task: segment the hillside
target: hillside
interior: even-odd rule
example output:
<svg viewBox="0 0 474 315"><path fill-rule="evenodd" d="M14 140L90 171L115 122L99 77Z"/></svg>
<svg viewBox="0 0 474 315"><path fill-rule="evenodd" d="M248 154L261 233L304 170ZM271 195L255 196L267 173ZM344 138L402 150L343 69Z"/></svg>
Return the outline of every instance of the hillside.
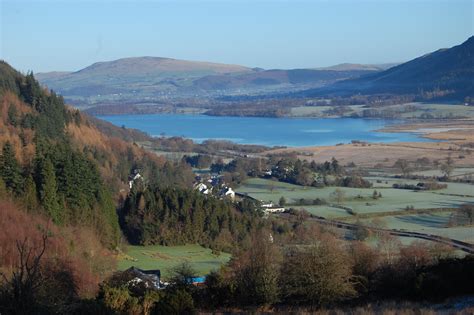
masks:
<svg viewBox="0 0 474 315"><path fill-rule="evenodd" d="M308 91L303 95L313 95L333 93L350 95L359 93L366 94L386 93L399 94L417 94L423 97L433 98L436 97L447 97L462 100L466 97L474 95L474 37L471 37L460 45L445 49L441 49L388 69L384 71L372 74L359 78L344 81L325 88Z"/></svg>
<svg viewBox="0 0 474 315"><path fill-rule="evenodd" d="M231 248L259 223L258 212L239 208L231 203L215 198L207 198L191 189L194 178L191 167L184 162L173 162L141 148L131 141L150 140L147 135L137 131L120 128L85 115L65 105L62 97L41 87L32 74L23 75L12 68L4 61L0 61L0 254L0 311L9 314L71 314L70 311L59 312L47 310L39 312L23 311L9 312L13 310L52 308L57 309L68 307L74 302L96 296L99 283L115 271L115 261L126 241L141 245L159 243L164 245L196 243L219 249ZM138 169L142 177L129 186L129 179ZM86 311L79 314L94 314L96 311Z"/></svg>
<svg viewBox="0 0 474 315"><path fill-rule="evenodd" d="M0 157L0 194L3 189L27 209L50 218L55 225L79 225L88 227L95 231L102 243L110 248L118 245L120 237L116 208L119 191L126 192L129 176L135 168L140 168L143 175L152 180L154 174L162 186L175 185L179 187L189 187L193 177L189 170L181 166L177 168L173 164L126 141L146 140L148 136L137 131L122 129L89 117L65 105L62 98L53 92L42 89L31 73L24 76L2 61L0 67L0 147L2 151Z"/></svg>
<svg viewBox="0 0 474 315"><path fill-rule="evenodd" d="M284 89L300 89L309 86L321 86L335 82L339 80L356 77L379 70L372 68L368 69L328 70L304 69L278 70L280 69L259 71L232 76L219 75L207 76L198 79L193 82L194 87L207 90L220 90L241 89L243 88L256 90L263 89L267 87L280 87L285 86Z"/></svg>
<svg viewBox="0 0 474 315"><path fill-rule="evenodd" d="M233 74L251 72L251 69L243 66L204 62L191 61L157 57L137 57L135 58L126 58L105 62L98 62L76 72L59 72L41 73L37 75L38 80L43 84L59 92L66 97L80 96L85 97L101 95L135 93L147 95L164 91L175 91L178 87L187 85L192 79L208 75L225 74Z"/></svg>
<svg viewBox="0 0 474 315"><path fill-rule="evenodd" d="M259 94L271 91L294 91L323 86L343 79L352 78L380 70L373 66L361 66L344 69L316 69L266 70L259 68L248 68L244 66L190 61L156 57L137 57L105 62L99 62L75 72L61 72L39 73L37 77L41 83L58 92L78 107L85 107L96 105L116 105L134 103L157 105L161 102L166 102L184 97L188 98L199 96L204 98L229 94Z"/></svg>
<svg viewBox="0 0 474 315"><path fill-rule="evenodd" d="M315 69L318 70L322 70L343 71L381 71L386 70L399 64L399 63L374 64L362 64L346 63L342 63L333 66L318 68Z"/></svg>

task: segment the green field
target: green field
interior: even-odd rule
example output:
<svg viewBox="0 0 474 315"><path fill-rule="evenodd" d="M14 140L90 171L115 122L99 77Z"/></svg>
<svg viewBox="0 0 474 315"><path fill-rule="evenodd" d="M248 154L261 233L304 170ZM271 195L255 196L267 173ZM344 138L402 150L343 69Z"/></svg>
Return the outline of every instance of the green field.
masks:
<svg viewBox="0 0 474 315"><path fill-rule="evenodd" d="M214 255L210 249L198 245L166 246L153 245L149 246L127 246L124 257L119 258L118 267L119 270L124 270L132 266L144 269L160 269L164 279L170 276L170 272L172 268L184 262L188 262L197 272L199 276L207 275L212 270L218 269L221 265L227 263L230 259L231 255L227 253L222 253L219 255Z"/></svg>
<svg viewBox="0 0 474 315"><path fill-rule="evenodd" d="M395 189L391 188L394 183L416 184L420 181L378 177L367 177L375 186L369 189L351 188L340 188L345 194L345 200L342 205L350 208L358 214L363 215L375 215L378 221L384 227L392 229L405 229L411 231L416 231L443 236L470 242L474 242L474 227L447 227L452 211L432 211L432 213L411 214L406 212L405 207L412 204L416 210L429 209L453 208L466 203L474 203L474 185L458 183L448 183L448 188L434 191L421 191L417 192L410 190ZM337 188L333 187L318 188L301 186L264 179L252 178L244 182L236 191L266 202L270 201L277 203L281 196L285 197L290 206L300 198L310 199L321 198L334 205L335 201L331 199L330 194ZM315 215L349 221L360 220L344 210L333 206L324 205L322 206L295 206L295 208L302 208ZM375 200L371 198L374 189L382 193L382 198ZM373 218L361 219L360 221L371 225ZM384 214L395 210L400 215ZM357 198L359 194L363 199Z"/></svg>
<svg viewBox="0 0 474 315"><path fill-rule="evenodd" d="M389 188L394 182L415 184L419 181L414 181L386 178L381 178L371 177L370 180L374 182L374 187L366 189L360 188L338 188L345 192L345 199L341 206L349 207L359 214L379 213L393 211L404 211L407 206L412 206L416 209L451 208L466 203L474 203L474 186L468 184L448 183L448 188L435 191L416 191ZM331 203L336 203L331 198L331 194L337 187L328 187L322 188L306 187L264 179L253 178L248 180L236 190L240 193L247 194L251 197L265 202L270 201L277 203L281 196L284 196L289 204L296 203L300 198L311 199L322 198ZM328 217L328 218L346 216L345 211L337 208L325 206L302 206L312 214ZM382 193L382 198L375 200L371 198L374 189ZM380 179L383 183L376 183L376 179Z"/></svg>
<svg viewBox="0 0 474 315"><path fill-rule="evenodd" d="M450 212L442 212L438 213L411 215L389 216L381 217L377 218L378 222L382 224L384 228L395 229L405 229L405 230L437 235L455 239L467 242L474 243L474 227L470 226L456 227L448 227L446 226L449 221ZM361 223L370 225L372 220L370 219L362 219Z"/></svg>
<svg viewBox="0 0 474 315"><path fill-rule="evenodd" d="M454 169L451 175L451 177L460 177L474 175L474 168L457 168L455 169ZM436 170L416 171L411 174L417 175L426 176L442 176L444 175L441 170L438 169Z"/></svg>

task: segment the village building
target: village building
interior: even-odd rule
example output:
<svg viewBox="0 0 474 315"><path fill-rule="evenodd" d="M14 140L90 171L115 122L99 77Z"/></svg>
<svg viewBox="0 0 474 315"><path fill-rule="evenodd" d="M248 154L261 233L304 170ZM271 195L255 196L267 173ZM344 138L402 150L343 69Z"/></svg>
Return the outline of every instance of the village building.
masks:
<svg viewBox="0 0 474 315"><path fill-rule="evenodd" d="M236 199L235 198L235 191L230 187L225 187L221 190L220 195L223 198L230 198L232 200Z"/></svg>
<svg viewBox="0 0 474 315"><path fill-rule="evenodd" d="M127 286L136 286L143 285L147 289L159 289L163 287L160 281L161 275L161 271L157 269L155 270L144 270L133 266L123 272L133 278L127 282Z"/></svg>
<svg viewBox="0 0 474 315"><path fill-rule="evenodd" d="M211 194L209 193L211 192L207 185L203 183L197 183L196 185L195 183L194 189L205 195Z"/></svg>
<svg viewBox="0 0 474 315"><path fill-rule="evenodd" d="M141 174L140 174L138 169L135 169L133 172L133 174L129 176L129 188L132 189L133 185L136 181L141 180L142 182L143 178Z"/></svg>

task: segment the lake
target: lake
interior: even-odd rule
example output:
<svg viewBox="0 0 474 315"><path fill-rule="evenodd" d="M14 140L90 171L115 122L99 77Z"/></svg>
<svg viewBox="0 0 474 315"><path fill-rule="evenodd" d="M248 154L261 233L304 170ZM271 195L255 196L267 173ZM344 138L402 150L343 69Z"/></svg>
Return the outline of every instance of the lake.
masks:
<svg viewBox="0 0 474 315"><path fill-rule="evenodd" d="M163 136L180 136L192 139L196 142L201 142L207 139L214 139L227 140L241 144L257 144L271 146L311 146L334 145L340 143L348 143L352 140L358 140L370 142L425 142L429 140L412 133L396 133L374 132L388 125L402 122L395 120L388 120L349 118L322 119L312 118L271 118L249 117L219 117L200 115L150 114L148 115L111 115L98 117L119 126L138 129L156 137Z"/></svg>

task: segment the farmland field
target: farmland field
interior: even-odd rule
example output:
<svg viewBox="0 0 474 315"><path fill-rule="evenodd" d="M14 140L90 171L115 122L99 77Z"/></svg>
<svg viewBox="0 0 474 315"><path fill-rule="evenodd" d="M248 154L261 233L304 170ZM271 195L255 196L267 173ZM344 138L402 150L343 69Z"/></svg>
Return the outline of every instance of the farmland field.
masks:
<svg viewBox="0 0 474 315"><path fill-rule="evenodd" d="M404 211L406 206L412 206L416 209L451 208L470 202L474 202L474 186L468 184L448 183L448 188L434 191L420 191L416 192L411 190L394 189L390 187L394 182L415 184L420 181L410 181L398 179L383 178L368 178L374 182L374 188L339 188L345 195L343 206L349 207L359 214L378 213L393 211ZM240 193L247 194L255 199L277 203L281 196L284 196L289 204L296 203L300 198L311 199L322 198L331 203L336 203L331 198L331 194L337 187L328 187L322 188L306 187L264 179L253 178L246 181L236 190ZM345 216L344 211L337 208L325 206L304 206L305 209L314 214L329 217L336 217ZM375 200L370 197L375 189L382 194L382 198ZM376 183L377 179L381 180L383 183ZM335 212L333 216L331 211Z"/></svg>
<svg viewBox="0 0 474 315"><path fill-rule="evenodd" d="M395 229L404 229L410 231L414 231L422 233L431 234L442 236L467 242L474 244L474 227L470 226L451 227L447 227L449 220L449 216L452 212L440 212L442 213L410 215L390 216L381 217L377 218L378 223L382 225L384 228ZM359 221L364 224L370 225L372 221L371 219L364 219Z"/></svg>
<svg viewBox="0 0 474 315"><path fill-rule="evenodd" d="M119 270L124 270L132 266L145 269L160 269L164 279L170 276L170 272L172 268L184 262L188 262L200 276L207 274L212 270L218 269L222 265L229 261L231 255L227 253L220 253L220 255L213 254L211 250L198 245L166 246L153 245L149 246L128 246L123 257L119 258L118 267Z"/></svg>
<svg viewBox="0 0 474 315"><path fill-rule="evenodd" d="M451 116L456 117L474 117L474 109L471 107L462 105L444 104L412 103L408 103L406 104L389 105L384 107L384 110L392 110L396 112L400 112L400 118L418 118L425 113L436 117L447 117ZM331 116L324 112L335 108L327 104L327 106L299 106L291 108L290 116L297 117L320 117ZM346 112L342 114L338 113L343 117L351 117L352 114L362 115L363 111L368 108L363 105L352 105L346 107ZM414 111L403 112L407 105L412 106ZM332 116L338 116L333 114Z"/></svg>
<svg viewBox="0 0 474 315"><path fill-rule="evenodd" d="M474 202L474 185L459 183L448 183L448 188L434 191L416 191L391 188L393 183L400 183L415 184L420 181L379 177L367 177L374 184L373 188L366 189L356 188L338 188L345 192L345 199L342 206L351 208L357 214L375 216L380 227L392 229L403 229L442 236L474 243L474 230L472 226L448 227L450 216L455 210L441 210L445 208L455 208L462 204ZM285 197L290 207L301 198L310 199L318 198L327 200L331 205L293 206L297 208L303 208L313 214L331 219L337 219L352 222L359 221L371 226L373 218L361 219L334 205L335 201L331 199L330 195L337 187L328 187L322 188L306 187L264 179L251 178L244 182L237 191L259 200L277 203L281 196ZM426 209L429 213L408 213L404 208L409 205L418 210ZM375 200L371 198L375 188L383 197ZM398 215L385 213L395 211Z"/></svg>

